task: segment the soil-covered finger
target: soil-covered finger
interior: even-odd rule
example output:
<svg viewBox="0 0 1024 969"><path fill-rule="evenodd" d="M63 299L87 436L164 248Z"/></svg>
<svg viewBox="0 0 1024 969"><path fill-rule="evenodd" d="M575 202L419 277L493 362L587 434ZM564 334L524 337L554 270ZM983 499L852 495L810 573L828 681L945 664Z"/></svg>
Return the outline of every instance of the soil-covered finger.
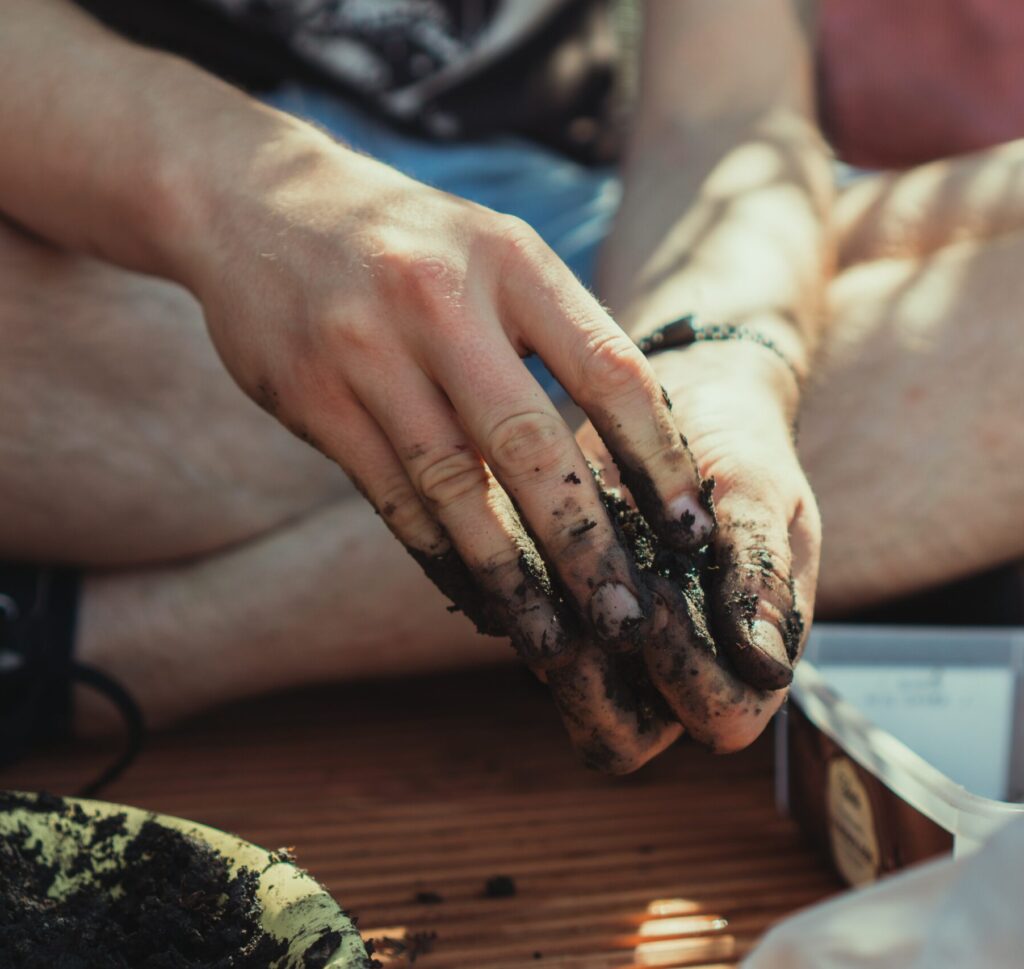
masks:
<svg viewBox="0 0 1024 969"><path fill-rule="evenodd" d="M651 684L641 656L637 654L621 655L611 654L592 645L585 645L571 665L547 673L547 682L571 741L587 767L609 774L625 774L637 769L676 740L683 732L664 700Z"/></svg>
<svg viewBox="0 0 1024 969"><path fill-rule="evenodd" d="M623 406L613 414L591 415L612 456L622 482L628 489L637 506L667 548L693 552L708 544L714 537L717 521L713 494L715 485L714 478L702 479L687 442L669 418L672 428L661 431L660 420L652 421L646 407L659 408L658 402L649 399L636 413ZM648 430L646 441L637 430L638 426Z"/></svg>
<svg viewBox="0 0 1024 969"><path fill-rule="evenodd" d="M409 371L401 382L402 393L385 393L382 383L370 381L359 389L392 445L419 502L441 524L453 551L418 559L432 579L464 610L471 603L481 632L505 631L526 663L541 670L568 660L574 647L576 624L510 502L457 419L451 405L420 371Z"/></svg>
<svg viewBox="0 0 1024 969"><path fill-rule="evenodd" d="M594 638L613 651L637 650L648 627L649 603L645 587L608 513L574 434L507 342L471 375L447 370L447 363L439 363L442 385L474 444L514 504L519 516L559 587Z"/></svg>
<svg viewBox="0 0 1024 969"><path fill-rule="evenodd" d="M693 570L687 577L655 576L651 582L658 612L657 631L645 645L644 655L651 680L688 733L715 752L728 752L744 748L760 734L785 697L784 691L770 691L753 687L739 679L716 646L707 625L703 588L697 571Z"/></svg>
<svg viewBox="0 0 1024 969"><path fill-rule="evenodd" d="M478 487L470 488L454 502L441 502L436 512L453 544L453 556L429 563L428 573L440 584L442 579L454 592L465 591L473 602L472 589L482 590L481 613L486 622L480 631L493 632L499 629L509 635L522 660L535 669L548 669L570 660L578 637L577 624L553 584L544 562L520 524L504 492L475 455L471 455L480 465ZM459 450L451 455L459 462L466 460L470 452ZM437 490L428 489L429 498L436 498Z"/></svg>
<svg viewBox="0 0 1024 969"><path fill-rule="evenodd" d="M769 519L760 508L741 508L727 507L723 512L718 539L715 545L715 580L711 598L711 616L715 641L726 652L739 676L752 685L767 690L782 689L790 684L806 622L796 599L791 569L791 555L786 522Z"/></svg>
<svg viewBox="0 0 1024 969"><path fill-rule="evenodd" d="M517 287L509 285L509 298L524 344L538 353L580 407L586 412L612 455L637 505L666 546L682 550L696 550L709 542L715 523L710 484L702 482L695 460L671 415L671 402L649 364L632 340L615 324L592 295L581 287L565 267L551 267Z"/></svg>
<svg viewBox="0 0 1024 969"><path fill-rule="evenodd" d="M803 627L791 658L795 667L804 650L815 613L818 572L821 550L821 520L813 494L808 493L798 506L790 527L790 547L792 552L793 600L795 609L799 611Z"/></svg>
<svg viewBox="0 0 1024 969"><path fill-rule="evenodd" d="M393 448L373 416L353 401L338 421L321 421L322 427L304 433L326 454L336 460L391 531L437 587L452 603L452 609L464 612L481 634L499 636L509 635L507 617L489 592L476 581L456 550L443 526L426 508ZM336 428L345 428L344 440L337 434Z"/></svg>
<svg viewBox="0 0 1024 969"><path fill-rule="evenodd" d="M648 677L688 733L712 749L723 752L742 748L757 737L786 694L750 686L735 673L730 656L718 648L709 624L706 588L713 587L718 570L709 549L693 555L666 547L636 510L619 496L605 494L609 509L622 531L653 598L652 632L645 642L643 653Z"/></svg>

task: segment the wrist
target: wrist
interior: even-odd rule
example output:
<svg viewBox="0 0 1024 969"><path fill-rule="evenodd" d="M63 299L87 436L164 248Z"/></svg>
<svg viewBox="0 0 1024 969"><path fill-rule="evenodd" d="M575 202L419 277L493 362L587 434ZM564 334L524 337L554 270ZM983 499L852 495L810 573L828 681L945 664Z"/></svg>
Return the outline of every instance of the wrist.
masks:
<svg viewBox="0 0 1024 969"><path fill-rule="evenodd" d="M728 411L738 408L748 412L756 409L760 417L769 421L777 416L787 428L791 428L800 403L800 386L790 365L769 348L757 342L739 339L698 341L691 345L665 351L650 357L651 366L672 400L682 402L699 397L701 406Z"/></svg>
<svg viewBox="0 0 1024 969"><path fill-rule="evenodd" d="M343 150L319 130L286 114L273 110L187 67L189 74L200 74L198 85L170 111L151 141L149 161L138 207L151 271L180 283L197 295L228 253L265 217L270 218L290 185L298 184L334 153ZM201 113L193 108L205 94L207 102ZM177 63L169 64L173 80Z"/></svg>
<svg viewBox="0 0 1024 969"><path fill-rule="evenodd" d="M713 320L690 312L684 315L661 321L653 325L641 323L628 326L628 331L639 348L648 356L659 355L673 350L684 349L696 343L713 342L747 342L759 345L772 354L788 368L797 384L802 387L808 376L808 349L795 314L769 313L745 313L728 316L723 321Z"/></svg>

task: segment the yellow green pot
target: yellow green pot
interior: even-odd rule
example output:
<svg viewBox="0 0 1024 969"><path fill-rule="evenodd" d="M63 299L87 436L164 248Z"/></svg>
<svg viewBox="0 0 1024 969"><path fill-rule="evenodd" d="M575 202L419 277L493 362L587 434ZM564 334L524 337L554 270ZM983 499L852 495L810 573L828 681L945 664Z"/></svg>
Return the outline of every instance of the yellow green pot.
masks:
<svg viewBox="0 0 1024 969"><path fill-rule="evenodd" d="M228 861L233 876L242 866L260 874L256 893L264 931L287 944L287 955L269 969L301 969L305 964L303 955L329 932L339 940L322 969L364 969L370 963L357 928L320 884L280 854L269 852L222 831L186 820L116 804L65 797L64 804L80 807L85 816L84 823L68 824L67 813L17 805L0 808L0 839L18 830L28 830L41 847L41 861L48 865L56 864L58 873L50 891L51 897L59 898L81 887L93 876L92 872L73 873L73 860L90 841L97 822L122 814L125 818L124 833L113 836L111 856L95 861L97 871L108 870L117 864L117 855L146 822L151 820L201 841L218 851ZM36 795L9 793L4 798L35 800Z"/></svg>

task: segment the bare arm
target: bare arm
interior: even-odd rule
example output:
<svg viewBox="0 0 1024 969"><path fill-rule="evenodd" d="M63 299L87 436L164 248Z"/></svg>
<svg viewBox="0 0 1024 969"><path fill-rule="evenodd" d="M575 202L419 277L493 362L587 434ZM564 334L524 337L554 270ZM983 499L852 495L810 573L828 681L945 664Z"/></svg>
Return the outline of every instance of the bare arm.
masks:
<svg viewBox="0 0 1024 969"><path fill-rule="evenodd" d="M188 271L187 247L200 229L210 197L229 177L238 180L253 173L238 168L258 169L263 159L290 149L299 157L327 139L283 114L268 109L184 61L124 41L64 0L0 0L0 62L5 66L0 91L0 128L4 133L4 150L0 154L0 210L51 242L135 269L185 282Z"/></svg>
<svg viewBox="0 0 1024 969"><path fill-rule="evenodd" d="M626 335L527 225L429 188L232 89L182 61L123 42L61 0L0 0L0 132L0 212L61 246L181 282L201 301L211 337L232 376L255 401L345 469L427 572L484 630L509 635L524 660L547 677L579 746L598 747L609 770L635 766L678 735L677 723L640 731L635 712L613 704L615 672L606 656L637 647L656 621L654 600L611 520L573 433L520 359L536 352L590 416L610 451L652 485L641 498L642 509L670 547L683 552L705 542L713 527L691 454L680 441L655 373Z"/></svg>
<svg viewBox="0 0 1024 969"><path fill-rule="evenodd" d="M624 196L616 224L601 256L600 291L625 329L638 339L690 311L707 323L737 324L773 343L801 376L807 374L823 318L819 308L831 265L827 220L832 188L828 154L813 122L810 46L792 0L650 0L647 7L638 113L624 173ZM820 546L820 523L815 501L795 453L791 426L799 404L799 380L780 357L749 339L702 343L652 356L653 365L674 406L673 416L705 479L713 478L718 523L707 615L714 646L743 678L766 691L758 695L733 693L734 700L712 715L703 698L728 693L717 681L720 669L691 664L694 675L687 683L678 656L692 656L669 633L647 644L651 675L686 729L722 749L734 749L757 735L783 700L813 615ZM608 461L590 427L581 429L580 439L597 460ZM688 606L666 585L661 593L670 610L682 613Z"/></svg>
<svg viewBox="0 0 1024 969"><path fill-rule="evenodd" d="M814 121L812 55L806 26L794 0L652 0L647 5L639 106L625 170L625 196L615 229L603 253L600 289L622 326L638 337L689 310L708 320L747 324L763 331L780 346L802 373L807 369L822 321L820 304L831 266L831 248L826 221L832 198L830 157Z"/></svg>

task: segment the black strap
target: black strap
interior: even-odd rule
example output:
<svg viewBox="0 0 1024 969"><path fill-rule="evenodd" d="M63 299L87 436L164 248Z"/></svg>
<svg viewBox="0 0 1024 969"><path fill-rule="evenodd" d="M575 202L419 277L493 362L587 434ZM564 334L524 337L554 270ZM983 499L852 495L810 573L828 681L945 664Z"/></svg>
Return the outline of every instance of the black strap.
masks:
<svg viewBox="0 0 1024 969"><path fill-rule="evenodd" d="M637 341L637 346L646 357L667 350L686 347L698 342L712 342L740 340L754 343L770 351L786 365L796 381L798 388L802 386L803 381L795 366L771 339L745 326L734 324L696 324L694 314L687 314L663 325L649 335Z"/></svg>
<svg viewBox="0 0 1024 969"><path fill-rule="evenodd" d="M73 659L80 580L77 570L25 564L0 563L0 766L15 762L41 743L65 740L70 736L72 723L72 684L82 683L105 696L117 707L125 721L128 734L126 748L114 763L82 790L82 796L90 796L119 776L140 751L145 730L141 712L131 696L111 677Z"/></svg>
<svg viewBox="0 0 1024 969"><path fill-rule="evenodd" d="M132 697L118 682L99 670L81 663L72 662L69 673L69 681L90 687L110 700L122 715L127 729L127 737L125 747L119 757L95 779L81 788L77 796L92 797L122 774L125 769L132 763L141 751L145 734L144 720L140 709Z"/></svg>

